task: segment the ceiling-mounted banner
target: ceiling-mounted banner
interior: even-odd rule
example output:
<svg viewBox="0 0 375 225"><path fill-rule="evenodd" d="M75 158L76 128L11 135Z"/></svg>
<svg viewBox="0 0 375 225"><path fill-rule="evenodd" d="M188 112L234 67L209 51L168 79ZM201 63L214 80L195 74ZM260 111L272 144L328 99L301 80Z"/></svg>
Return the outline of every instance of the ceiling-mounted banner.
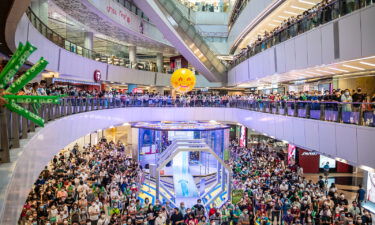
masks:
<svg viewBox="0 0 375 225"><path fill-rule="evenodd" d="M0 74L0 107L5 107L14 112L24 117L38 125L42 127L44 126L44 120L39 116L31 112L16 103L30 103L35 104L32 106L38 105L42 103L51 103L58 104L61 96L42 96L20 95L16 94L22 89L23 89L26 84L34 78L45 69L48 63L43 57L35 64L16 80L12 82L11 81L14 76L22 66L27 59L36 49L36 47L32 46L28 41L24 46L21 42L11 59L4 68ZM34 111L37 111L35 107L34 106ZM8 86L6 90L3 89Z"/></svg>

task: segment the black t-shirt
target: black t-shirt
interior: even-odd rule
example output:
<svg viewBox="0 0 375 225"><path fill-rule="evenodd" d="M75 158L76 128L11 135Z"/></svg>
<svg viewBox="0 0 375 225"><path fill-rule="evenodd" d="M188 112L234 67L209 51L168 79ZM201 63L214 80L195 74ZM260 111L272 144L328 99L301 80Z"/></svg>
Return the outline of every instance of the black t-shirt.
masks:
<svg viewBox="0 0 375 225"><path fill-rule="evenodd" d="M340 204L344 205L348 205L348 200L347 199L343 199L339 198L338 200L338 204L342 203Z"/></svg>
<svg viewBox="0 0 375 225"><path fill-rule="evenodd" d="M136 224L143 224L144 218L145 220L145 215L143 213L139 213L137 214L136 214L135 218Z"/></svg>
<svg viewBox="0 0 375 225"><path fill-rule="evenodd" d="M177 214L173 213L173 216L172 214L171 219L172 225L176 225L176 222L183 220L183 215L180 213Z"/></svg>

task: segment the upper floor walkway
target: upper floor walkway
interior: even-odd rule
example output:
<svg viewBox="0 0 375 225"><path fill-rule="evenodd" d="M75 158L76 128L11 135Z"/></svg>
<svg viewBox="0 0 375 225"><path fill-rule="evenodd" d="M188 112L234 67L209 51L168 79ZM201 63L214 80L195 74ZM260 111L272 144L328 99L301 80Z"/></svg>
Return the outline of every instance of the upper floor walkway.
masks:
<svg viewBox="0 0 375 225"><path fill-rule="evenodd" d="M332 65L336 63L367 57L375 55L375 45L372 40L375 33L375 27L373 21L375 21L375 4L364 4L357 8L351 5L343 6L344 0L338 0L317 12L309 17L304 17L297 22L284 29L280 30L273 35L254 45L246 51L236 60L233 68L229 70L228 77L228 85L235 85L267 77L276 74L283 74L289 72L296 71L326 65ZM338 70L329 70L325 75L333 74L338 72L349 72L343 69L335 68ZM349 11L348 7L352 7Z"/></svg>
<svg viewBox="0 0 375 225"><path fill-rule="evenodd" d="M15 34L15 45L17 46L19 42L24 42L28 41L38 48L36 52L30 56L29 61L35 64L40 57L44 57L49 63L47 67L48 71L58 72L61 78L82 81L95 82L93 74L97 70L101 71L102 80L106 81L144 85L161 86L170 86L170 74L156 72L144 70L127 68L126 60L112 60L111 56L102 55L76 45L65 39L55 33L44 24L29 10L21 19L17 26ZM198 75L196 87L218 87L222 84L209 82L203 76Z"/></svg>

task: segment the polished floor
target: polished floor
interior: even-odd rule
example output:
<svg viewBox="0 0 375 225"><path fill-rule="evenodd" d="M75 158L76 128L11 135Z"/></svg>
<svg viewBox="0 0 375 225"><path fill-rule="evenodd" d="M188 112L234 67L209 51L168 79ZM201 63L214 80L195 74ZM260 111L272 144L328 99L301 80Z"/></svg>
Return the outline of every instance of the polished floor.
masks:
<svg viewBox="0 0 375 225"><path fill-rule="evenodd" d="M331 183L335 183L336 188L338 193L343 193L350 203L355 200L358 188L358 184L359 185L363 183L363 172L361 171L356 172L356 171L352 173L330 173L328 177L328 187ZM312 180L315 184L319 179L320 175L324 177L324 174L320 173L316 174L307 174L303 175L305 176L307 180Z"/></svg>

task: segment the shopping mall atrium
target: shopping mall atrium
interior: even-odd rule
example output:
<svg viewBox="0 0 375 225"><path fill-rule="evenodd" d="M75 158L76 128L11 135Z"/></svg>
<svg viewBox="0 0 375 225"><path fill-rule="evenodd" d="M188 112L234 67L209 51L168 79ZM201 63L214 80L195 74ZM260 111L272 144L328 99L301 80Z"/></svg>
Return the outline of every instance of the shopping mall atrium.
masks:
<svg viewBox="0 0 375 225"><path fill-rule="evenodd" d="M375 0L0 0L0 225L337 225L375 225Z"/></svg>

